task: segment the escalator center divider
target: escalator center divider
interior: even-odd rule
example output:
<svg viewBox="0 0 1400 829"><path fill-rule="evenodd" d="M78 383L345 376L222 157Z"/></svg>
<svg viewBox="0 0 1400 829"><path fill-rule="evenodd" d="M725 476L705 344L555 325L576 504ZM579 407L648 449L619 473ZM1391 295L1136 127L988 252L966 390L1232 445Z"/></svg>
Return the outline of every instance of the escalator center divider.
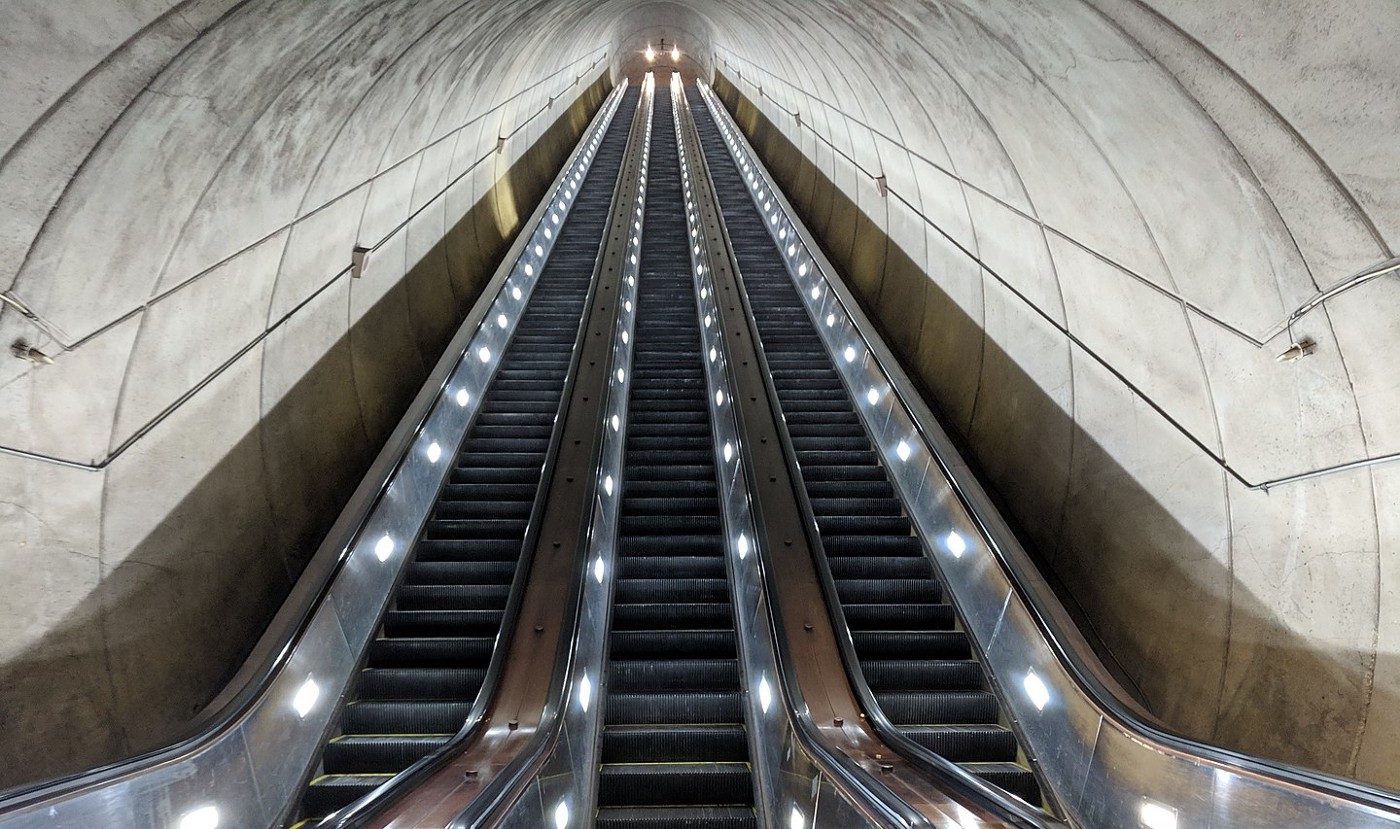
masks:
<svg viewBox="0 0 1400 829"><path fill-rule="evenodd" d="M527 539L540 519L541 477L556 452L562 413L596 267L604 225L609 217L613 191L639 92L628 88L618 110L627 116L614 119L596 149L586 175L564 179L573 203L561 224L559 210L549 214L558 236L458 452L432 512L409 553L410 558L382 620L380 635L368 646L359 675L340 714L338 733L325 745L318 774L303 792L302 820L340 819L338 812L432 755L464 732L470 715L484 709L488 672L498 672L509 631L503 628L510 608L517 604L529 567Z"/></svg>
<svg viewBox="0 0 1400 829"><path fill-rule="evenodd" d="M733 617L726 572L724 529L722 525L696 306L690 276L685 220L670 96L655 97L653 151L643 239L615 586L602 698L604 723L601 745L596 826L638 829L747 829L757 826Z"/></svg>
<svg viewBox="0 0 1400 829"><path fill-rule="evenodd" d="M933 571L931 563L846 388L803 305L767 224L778 224L771 202L759 209L703 100L690 105L732 244L746 304L755 322L759 349L768 367L792 461L803 484L798 495L816 529L812 546L852 682L877 729L881 720L894 725L880 736L917 761L928 751L942 756L978 778L1038 806L1043 802L1034 773L1020 762L1021 751L1014 732L1002 725L1000 706Z"/></svg>

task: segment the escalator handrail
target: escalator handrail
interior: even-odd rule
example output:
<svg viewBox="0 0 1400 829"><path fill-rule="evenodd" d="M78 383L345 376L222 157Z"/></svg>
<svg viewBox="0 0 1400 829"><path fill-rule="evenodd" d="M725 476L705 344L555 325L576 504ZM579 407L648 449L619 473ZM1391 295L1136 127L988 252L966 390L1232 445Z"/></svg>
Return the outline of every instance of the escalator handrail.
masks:
<svg viewBox="0 0 1400 829"><path fill-rule="evenodd" d="M492 279L485 286L421 388L365 474L254 648L220 693L187 724L185 735L147 752L66 775L0 791L0 815L37 803L58 799L135 777L146 771L180 760L220 737L244 717L278 677L354 551L368 517L373 514L411 450L413 442L429 418L496 297L531 239L523 231L504 255ZM554 195L582 148L576 148L547 192ZM616 104L605 100L599 107L593 123L599 123ZM538 214L521 226L530 228L544 216L544 201ZM619 101L627 86L625 78L611 93Z"/></svg>
<svg viewBox="0 0 1400 829"><path fill-rule="evenodd" d="M767 565L762 539L769 538L762 512L754 501L753 463L743 464L743 496L755 541L755 564L760 575L761 601L767 608L767 621L758 620L755 627L767 627L773 644L774 666L782 712L790 724L798 745L819 769L831 776L838 789L858 803L857 807L889 827L912 827L926 825L925 818L857 764L853 758L828 746L808 709L797 680L788 632L778 608L776 576ZM692 254L692 279L698 289L706 286L716 313L720 313L713 258L723 260L737 275L738 269L727 232L723 228L722 210L683 87L673 115L677 126L677 141L695 151L683 153L690 166L681 176L692 178L700 193L695 200L702 205L707 196L715 206L721 232L717 247L707 240L700 246L701 254ZM728 347L720 337L716 346L723 351L729 389L740 388ZM718 404L707 394L716 447L721 437ZM745 528L730 526L733 517L729 508L721 508L727 538L733 538ZM734 556L725 556L731 591L737 591L741 580L734 574ZM736 614L745 604L731 595ZM742 454L747 442L736 440ZM711 371L711 363L704 364L707 378ZM738 421L737 409L730 410ZM705 312L697 306L697 316Z"/></svg>
<svg viewBox="0 0 1400 829"><path fill-rule="evenodd" d="M868 336L876 329L842 280L828 279L830 290L862 335L871 356L888 378L893 393L907 412L942 473L1006 575L1015 594L1023 601L1043 638L1078 689L1107 718L1123 730L1183 755L1277 782L1296 789L1311 791L1383 813L1400 814L1400 792L1280 761L1270 760L1197 740L1176 732L1132 699L1106 669L1042 576L1020 541L1000 513L975 474L882 338ZM825 274L838 273L817 242L800 222L792 222L808 252ZM712 91L705 87L701 94L714 117L725 117L750 158L758 156ZM758 168L775 200L788 216L797 216L787 197L765 171Z"/></svg>
<svg viewBox="0 0 1400 829"><path fill-rule="evenodd" d="M813 563L818 575L847 678L872 728L881 739L918 769L1014 826L1030 829L1052 829L1065 825L1012 795L987 783L956 764L905 737L888 719L871 692L857 661L852 638L827 560L810 499L806 491L797 457L785 419L775 418L774 433L782 449L789 474L794 483L793 495L800 512ZM763 382L769 400L777 407L779 399L765 348L759 334L753 305L743 279L736 279L739 297L749 328L752 345L762 370ZM726 220L720 212L721 244L730 251L730 261L737 275L740 271ZM771 607L777 608L778 587L770 580L768 584ZM769 610L775 617L774 624L781 629L776 610ZM788 657L784 635L784 657Z"/></svg>
<svg viewBox="0 0 1400 829"><path fill-rule="evenodd" d="M369 793L318 822L315 829L359 829L446 764L477 737L484 726L485 715L496 693L515 631L537 543L549 488L541 484L531 509L501 623L493 644L492 655L481 687L461 727L447 742L401 771ZM552 480L563 435L565 418L575 385L587 330L587 314L580 319L552 431L541 470L541 483ZM604 247L601 238L583 308L588 310L596 298ZM612 206L618 196L615 183Z"/></svg>

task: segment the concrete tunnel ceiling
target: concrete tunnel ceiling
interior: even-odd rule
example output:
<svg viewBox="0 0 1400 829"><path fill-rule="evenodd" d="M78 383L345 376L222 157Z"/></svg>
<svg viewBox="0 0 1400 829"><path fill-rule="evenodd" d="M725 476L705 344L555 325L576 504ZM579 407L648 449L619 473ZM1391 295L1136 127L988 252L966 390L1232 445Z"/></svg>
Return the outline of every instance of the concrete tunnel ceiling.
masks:
<svg viewBox="0 0 1400 829"><path fill-rule="evenodd" d="M1338 6L1307 0L1252 6L1168 0L1081 0L1048 6L1015 0L607 2L108 0L55 4L18 0L0 14L0 210L0 335L52 354L53 365L0 360L0 576L8 583L0 671L0 759L34 778L126 755L165 740L230 677L394 423L611 80L641 69L647 42L678 43L684 71L715 82L905 362L964 441L1100 644L1154 713L1188 735L1358 778L1400 786L1399 463L1370 463L1400 452L1396 276L1380 277L1330 299L1292 326L1316 351L1295 363L1274 361L1291 340L1277 325L1322 290L1394 256L1400 239L1400 69L1386 50L1400 37L1400 16L1388 0ZM375 244L362 280L345 277L354 244ZM1262 490L1252 486L1355 461L1359 467Z"/></svg>

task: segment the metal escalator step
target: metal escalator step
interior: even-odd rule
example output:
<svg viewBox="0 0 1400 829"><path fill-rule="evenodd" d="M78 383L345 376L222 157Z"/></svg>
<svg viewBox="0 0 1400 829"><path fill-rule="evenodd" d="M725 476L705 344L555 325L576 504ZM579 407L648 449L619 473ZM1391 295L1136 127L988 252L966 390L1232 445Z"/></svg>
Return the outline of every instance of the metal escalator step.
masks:
<svg viewBox="0 0 1400 829"><path fill-rule="evenodd" d="M737 691L703 691L699 692L671 692L660 694L637 692L608 693L605 707L605 722L609 724L679 724L738 723L743 721L741 692Z"/></svg>
<svg viewBox="0 0 1400 829"><path fill-rule="evenodd" d="M858 631L852 630L852 638L858 657L862 662L873 659L967 659L971 657L971 645L965 633L956 630L936 631Z"/></svg>
<svg viewBox="0 0 1400 829"><path fill-rule="evenodd" d="M828 556L832 557L845 556L893 556L900 555L923 556L923 545L919 538L909 535L882 536L856 535L851 536L833 535L823 537L823 546Z"/></svg>
<svg viewBox="0 0 1400 829"><path fill-rule="evenodd" d="M904 513L899 501L889 498L872 498L838 497L836 498L813 498L811 502L814 513L819 516L899 516Z"/></svg>
<svg viewBox="0 0 1400 829"><path fill-rule="evenodd" d="M681 658L689 656L688 642L682 640L675 643L676 656L669 658L620 660L613 657L608 664L609 690L614 692L731 690L739 687L739 671L737 659L723 659Z"/></svg>
<svg viewBox="0 0 1400 829"><path fill-rule="evenodd" d="M455 733L460 729L472 705L467 702L421 701L414 702L394 701L355 701L345 707L344 729L346 733L355 734L423 735Z"/></svg>
<svg viewBox="0 0 1400 829"><path fill-rule="evenodd" d="M953 606L944 604L865 603L843 605L847 622L852 630L919 630L930 631L951 629L955 621Z"/></svg>
<svg viewBox="0 0 1400 829"><path fill-rule="evenodd" d="M700 579L726 578L725 562L723 556L717 553L709 556L630 555L618 561L616 575L617 580L665 578Z"/></svg>
<svg viewBox="0 0 1400 829"><path fill-rule="evenodd" d="M903 516L862 516L826 515L816 514L819 530L824 537L828 535L841 535L867 537L880 536L910 537L913 528L908 518Z"/></svg>
<svg viewBox="0 0 1400 829"><path fill-rule="evenodd" d="M910 579L922 581L930 581L932 574L931 564L921 555L895 557L891 556L851 556L829 557L828 562L832 575L836 580L891 579Z"/></svg>
<svg viewBox="0 0 1400 829"><path fill-rule="evenodd" d="M703 805L749 805L752 801L751 771L747 763L669 763L609 764L603 766L599 778L599 807L626 806L668 806L684 804Z"/></svg>
<svg viewBox="0 0 1400 829"><path fill-rule="evenodd" d="M528 519L531 512L533 498L526 500L488 497L473 501L439 500L433 512L434 519L441 520L507 519Z"/></svg>
<svg viewBox="0 0 1400 829"><path fill-rule="evenodd" d="M624 511L620 521L620 531L625 534L634 536L643 535L665 536L670 535L687 535L718 534L722 529L722 521L718 515L688 515L684 514L664 515L629 515Z"/></svg>
<svg viewBox="0 0 1400 829"><path fill-rule="evenodd" d="M413 561L407 565L406 584L504 585L509 586L513 580L517 566L517 561Z"/></svg>
<svg viewBox="0 0 1400 829"><path fill-rule="evenodd" d="M388 636L453 636L494 635L499 628L503 611L497 610L390 610L384 618L384 630Z"/></svg>
<svg viewBox="0 0 1400 829"><path fill-rule="evenodd" d="M689 806L681 807L606 808L598 810L595 826L599 829L757 829L756 817L752 807Z"/></svg>
<svg viewBox="0 0 1400 829"><path fill-rule="evenodd" d="M726 602L730 599L727 580L720 578L705 579L676 577L669 578L620 578L616 584L614 601L620 604L636 604L669 602L690 602L709 603Z"/></svg>
<svg viewBox="0 0 1400 829"><path fill-rule="evenodd" d="M901 729L905 735L920 745L955 762L963 763L1013 761L1017 754L1017 744L1015 734L1000 725L911 725Z"/></svg>
<svg viewBox="0 0 1400 829"><path fill-rule="evenodd" d="M998 721L999 707L995 696L988 691L921 691L875 691L874 695L880 707L893 723L900 725L909 724L992 724Z"/></svg>
<svg viewBox="0 0 1400 829"><path fill-rule="evenodd" d="M614 629L621 630L663 629L676 630L727 628L732 627L732 615L730 603L690 603L686 604L666 603L636 603L615 605L613 617Z"/></svg>
<svg viewBox="0 0 1400 829"><path fill-rule="evenodd" d="M680 631L612 631L609 637L609 657L613 660L663 658L675 656L678 637L684 641L689 658L725 658L735 656L735 634L730 630L684 630Z"/></svg>
<svg viewBox="0 0 1400 829"><path fill-rule="evenodd" d="M722 554L724 547L723 537L717 534L630 537L624 535L619 541L619 554L624 557L633 556L687 556L717 554Z"/></svg>
<svg viewBox="0 0 1400 829"><path fill-rule="evenodd" d="M369 793L393 776L388 774L374 774L372 775L333 775L316 778L307 788L303 796L302 806L304 814L318 817L330 814L346 806Z"/></svg>
<svg viewBox="0 0 1400 829"><path fill-rule="evenodd" d="M539 467L502 467L464 466L458 465L450 472L449 480L452 485L461 484L465 485L478 484L484 485L505 484L522 484L536 486L541 473Z"/></svg>
<svg viewBox="0 0 1400 829"><path fill-rule="evenodd" d="M611 725L604 728L601 746L603 763L685 762L690 761L723 762L744 762L747 758L747 736L743 726L735 724L715 725Z"/></svg>
<svg viewBox="0 0 1400 829"><path fill-rule="evenodd" d="M981 665L971 660L862 660L860 669L873 691L906 691L955 689L960 690L983 690L983 677Z"/></svg>
<svg viewBox="0 0 1400 829"><path fill-rule="evenodd" d="M505 608L510 591L510 584L403 584L396 593L396 607L400 610L494 610Z"/></svg>
<svg viewBox="0 0 1400 829"><path fill-rule="evenodd" d="M397 773L448 742L452 734L395 736L383 735L343 735L330 740L323 756L323 762L328 774Z"/></svg>
<svg viewBox="0 0 1400 829"><path fill-rule="evenodd" d="M843 604L850 603L939 603L942 599L940 585L931 578L904 579L892 576L885 578L835 578L838 594Z"/></svg>
<svg viewBox="0 0 1400 829"><path fill-rule="evenodd" d="M383 638L373 641L370 646L368 664L377 667L484 667L489 660L495 643L494 636L477 637Z"/></svg>
<svg viewBox="0 0 1400 829"><path fill-rule="evenodd" d="M487 671L483 668L404 667L368 668L361 671L357 691L359 699L392 699L407 700L414 699L471 701L480 688Z"/></svg>
<svg viewBox="0 0 1400 829"><path fill-rule="evenodd" d="M626 491L623 506L623 513L634 516L710 515L718 515L719 505L717 497L688 497L679 493L662 497L641 497Z"/></svg>
<svg viewBox="0 0 1400 829"><path fill-rule="evenodd" d="M972 763L962 767L989 783L1012 793L1035 806L1041 806L1041 797L1038 785L1033 774L1026 768L1013 763Z"/></svg>
<svg viewBox="0 0 1400 829"><path fill-rule="evenodd" d="M425 529L426 536L432 539L517 539L523 538L528 522L526 518L510 519L469 519L465 520L435 519L430 520Z"/></svg>

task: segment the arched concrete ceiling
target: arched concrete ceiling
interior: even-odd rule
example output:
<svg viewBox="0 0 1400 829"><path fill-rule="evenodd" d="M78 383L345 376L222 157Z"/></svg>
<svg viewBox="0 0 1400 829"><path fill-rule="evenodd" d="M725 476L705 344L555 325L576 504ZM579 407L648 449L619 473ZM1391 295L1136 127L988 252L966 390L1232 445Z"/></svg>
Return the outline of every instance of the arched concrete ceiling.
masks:
<svg viewBox="0 0 1400 829"><path fill-rule="evenodd" d="M115 733L30 770L45 773L140 748L208 698L255 630L213 650L228 626L264 619L342 497L325 482L350 480L398 416L405 378L420 377L490 266L477 252L531 209L510 193L512 164L538 171L559 158L535 149L601 72L618 78L645 65L640 50L660 36L681 45L684 71L725 78L771 138L764 147L801 174L816 225L832 226L833 202L849 203L865 218L828 234L857 264L864 245L882 250L863 295L1152 708L1187 733L1342 773L1399 784L1397 570L1400 465L1376 465L1258 492L1247 485L1400 451L1393 275L1335 297L1293 326L1318 349L1296 364L1275 363L1289 337L1262 339L1319 290L1395 254L1400 238L1400 71L1387 50L1400 28L1390 0L1347 5L1295 0L1256 9L1172 0L841 2L834 0L603 2L448 0L82 0L61 5L19 0L0 12L0 284L6 288L0 335L55 355L52 366L0 359L0 532L0 569L16 596L7 605L0 742L21 756L66 734ZM376 244L364 280L344 278L353 244ZM175 631L191 641L153 656L148 639ZM924 275L915 283L888 276L897 256Z"/></svg>

